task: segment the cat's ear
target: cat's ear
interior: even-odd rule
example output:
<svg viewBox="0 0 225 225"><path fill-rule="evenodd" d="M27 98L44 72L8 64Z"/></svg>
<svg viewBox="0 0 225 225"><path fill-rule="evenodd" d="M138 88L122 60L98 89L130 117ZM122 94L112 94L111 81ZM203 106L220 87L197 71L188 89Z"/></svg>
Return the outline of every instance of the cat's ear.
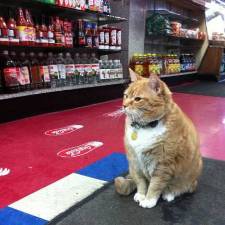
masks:
<svg viewBox="0 0 225 225"><path fill-rule="evenodd" d="M132 82L142 79L142 77L136 73L130 68L129 69L129 70L131 81Z"/></svg>
<svg viewBox="0 0 225 225"><path fill-rule="evenodd" d="M149 85L152 90L158 94L159 92L160 94L161 89L160 80L158 76L153 74L151 76L150 74L149 81Z"/></svg>

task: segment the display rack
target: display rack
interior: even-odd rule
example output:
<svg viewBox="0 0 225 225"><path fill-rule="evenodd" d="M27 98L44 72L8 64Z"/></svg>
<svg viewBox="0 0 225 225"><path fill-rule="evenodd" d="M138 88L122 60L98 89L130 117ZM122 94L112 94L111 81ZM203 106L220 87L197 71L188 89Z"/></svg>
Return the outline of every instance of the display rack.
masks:
<svg viewBox="0 0 225 225"><path fill-rule="evenodd" d="M196 71L189 71L181 73L175 73L171 74L161 75L162 78L165 78L190 75L197 74L199 67L206 50L205 46L207 42L207 37L204 39L191 38L187 37L171 35L165 35L160 33L156 33L148 34L146 32L144 49L145 53L152 52L159 53L163 53L170 52L178 54L183 53L194 53L196 60ZM155 14L159 14L167 18L171 21L176 21L181 23L188 28L192 28L199 27L201 31L206 34L207 30L206 30L204 14L204 9L203 5L196 2L192 2L183 0L180 1L168 0L157 1L153 0L146 12L146 19L151 15Z"/></svg>

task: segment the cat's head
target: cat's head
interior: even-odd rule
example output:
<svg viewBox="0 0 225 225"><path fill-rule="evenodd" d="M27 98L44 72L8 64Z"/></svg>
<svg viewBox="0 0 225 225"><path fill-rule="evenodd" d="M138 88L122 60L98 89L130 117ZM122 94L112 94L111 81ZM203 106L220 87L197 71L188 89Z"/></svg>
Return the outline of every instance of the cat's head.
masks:
<svg viewBox="0 0 225 225"><path fill-rule="evenodd" d="M144 78L140 76L130 69L131 83L124 93L123 106L125 113L129 118L133 122L137 122L144 125L150 122L161 119L166 113L169 105L171 101L171 93L169 89L166 84L162 81L160 79L157 75L152 75L148 78Z"/></svg>

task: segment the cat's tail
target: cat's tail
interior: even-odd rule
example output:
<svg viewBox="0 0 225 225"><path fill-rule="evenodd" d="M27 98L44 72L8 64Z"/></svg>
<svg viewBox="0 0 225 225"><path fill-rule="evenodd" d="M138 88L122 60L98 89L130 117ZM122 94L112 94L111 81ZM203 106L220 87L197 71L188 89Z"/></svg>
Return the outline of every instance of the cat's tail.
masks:
<svg viewBox="0 0 225 225"><path fill-rule="evenodd" d="M117 193L121 195L126 195L126 196L131 194L131 193L135 191L136 187L136 185L134 181L131 177L132 176L128 175L125 177L117 177L114 181L115 188Z"/></svg>

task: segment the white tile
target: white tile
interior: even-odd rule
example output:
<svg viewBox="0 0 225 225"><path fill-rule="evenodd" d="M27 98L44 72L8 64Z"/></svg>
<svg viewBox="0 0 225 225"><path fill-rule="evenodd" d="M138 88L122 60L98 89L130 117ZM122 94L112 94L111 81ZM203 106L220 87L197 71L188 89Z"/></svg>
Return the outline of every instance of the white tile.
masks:
<svg viewBox="0 0 225 225"><path fill-rule="evenodd" d="M80 201L88 196L96 190L100 188L104 185L105 181L99 180L92 178L73 173L73 174L69 175L58 181L27 196L20 200L10 205L10 207L38 217L49 221L67 209Z"/></svg>

